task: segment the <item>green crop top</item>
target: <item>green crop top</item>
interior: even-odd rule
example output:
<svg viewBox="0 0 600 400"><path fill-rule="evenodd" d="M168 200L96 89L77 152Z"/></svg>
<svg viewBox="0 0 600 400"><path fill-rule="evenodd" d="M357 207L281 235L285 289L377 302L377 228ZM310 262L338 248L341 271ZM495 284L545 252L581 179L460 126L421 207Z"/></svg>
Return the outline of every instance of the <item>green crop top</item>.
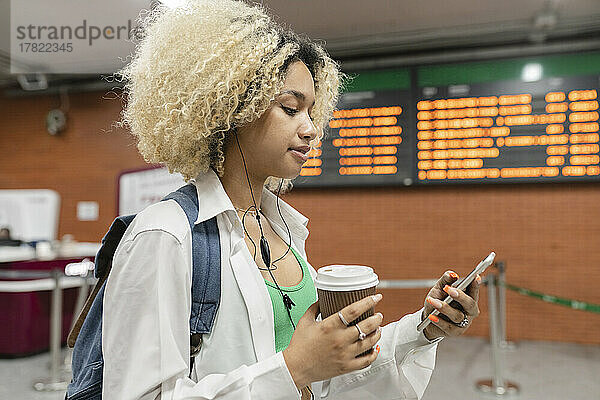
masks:
<svg viewBox="0 0 600 400"><path fill-rule="evenodd" d="M299 284L291 287L279 286L284 293L287 293L295 304L290 311L295 325L310 306L317 300L316 291L310 272L306 263L298 253L292 248L290 249L296 258L302 269L303 277ZM275 348L276 352L282 351L289 345L294 329L289 318L283 302L282 297L275 284L265 279L265 282L272 302L274 317L275 341Z"/></svg>

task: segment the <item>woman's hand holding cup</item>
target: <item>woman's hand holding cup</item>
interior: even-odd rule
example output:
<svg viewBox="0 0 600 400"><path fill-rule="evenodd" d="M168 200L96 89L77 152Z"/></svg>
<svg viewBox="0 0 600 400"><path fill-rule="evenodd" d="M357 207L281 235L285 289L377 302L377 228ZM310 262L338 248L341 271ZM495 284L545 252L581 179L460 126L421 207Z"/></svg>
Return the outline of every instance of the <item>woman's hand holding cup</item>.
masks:
<svg viewBox="0 0 600 400"><path fill-rule="evenodd" d="M368 296L345 307L341 310L342 318L336 313L331 315L322 321L315 321L320 311L318 301L311 305L299 321L290 343L283 353L286 364L296 385L299 389L313 382L319 381L367 367L377 359L378 352L371 350L379 340L381 336L380 327L383 320L382 314L378 313L367 318L357 323L359 328L353 325L346 325L341 318L348 322L354 321L374 307L381 299L381 294ZM359 340L359 330L366 335L363 340Z"/></svg>
<svg viewBox="0 0 600 400"><path fill-rule="evenodd" d="M374 307L381 299L382 295L376 295L376 287L379 281L372 268L358 265L331 265L320 268L314 280L318 295L319 301L311 306L299 321L288 348L284 352L284 358L297 387L300 388L312 382L323 380L369 366L378 357L373 348L382 335L378 328L382 325L383 316L379 313L374 315ZM320 312L323 321L317 322L316 318Z"/></svg>

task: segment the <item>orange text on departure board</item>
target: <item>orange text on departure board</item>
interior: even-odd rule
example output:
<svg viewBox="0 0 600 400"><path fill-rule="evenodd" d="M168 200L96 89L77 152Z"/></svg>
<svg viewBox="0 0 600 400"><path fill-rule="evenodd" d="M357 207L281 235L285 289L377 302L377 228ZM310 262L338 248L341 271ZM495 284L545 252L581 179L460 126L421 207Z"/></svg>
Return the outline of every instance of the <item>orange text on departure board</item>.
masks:
<svg viewBox="0 0 600 400"><path fill-rule="evenodd" d="M455 99L424 100L417 103L417 160L418 178L422 180L479 179L491 179L599 175L599 109L597 90L574 90L569 92L554 91L546 93L543 99L547 104L541 105L546 113L539 113L539 104L533 109L533 96L527 93L496 96L468 97ZM540 149L546 153L545 165L486 168L486 160L493 160L520 148Z"/></svg>
<svg viewBox="0 0 600 400"><path fill-rule="evenodd" d="M395 165L398 161L396 154L399 146L402 142L402 128L399 124L399 118L404 110L399 106L358 108L334 111L334 118L329 124L330 128L337 129L337 137L332 140L333 147L337 148L339 157L337 161L339 174L344 176L351 175L362 175L393 174L398 171Z"/></svg>

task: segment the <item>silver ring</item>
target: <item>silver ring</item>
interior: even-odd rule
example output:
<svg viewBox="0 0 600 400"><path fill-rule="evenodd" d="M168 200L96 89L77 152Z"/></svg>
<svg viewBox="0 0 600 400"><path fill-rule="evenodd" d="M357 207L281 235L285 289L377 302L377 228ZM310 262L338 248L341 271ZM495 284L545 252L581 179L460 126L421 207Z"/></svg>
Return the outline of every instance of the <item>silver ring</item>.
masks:
<svg viewBox="0 0 600 400"><path fill-rule="evenodd" d="M361 330L357 323L356 325L354 325L357 329L359 333L359 334L358 340L362 340L361 341L365 339L367 335L363 332Z"/></svg>
<svg viewBox="0 0 600 400"><path fill-rule="evenodd" d="M345 326L349 326L350 325L345 319L341 313L341 311L337 311L339 312L337 313L340 319Z"/></svg>
<svg viewBox="0 0 600 400"><path fill-rule="evenodd" d="M457 323L455 323L456 326L460 328L464 328L468 326L470 321L469 320L467 316L465 315L463 320L461 322Z"/></svg>

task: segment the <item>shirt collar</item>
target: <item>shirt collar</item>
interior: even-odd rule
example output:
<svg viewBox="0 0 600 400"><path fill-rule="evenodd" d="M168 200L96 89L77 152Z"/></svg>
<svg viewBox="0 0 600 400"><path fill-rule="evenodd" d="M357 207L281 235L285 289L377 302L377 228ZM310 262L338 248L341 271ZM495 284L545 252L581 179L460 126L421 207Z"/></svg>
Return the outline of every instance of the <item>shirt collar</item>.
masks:
<svg viewBox="0 0 600 400"><path fill-rule="evenodd" d="M227 211L231 211L232 215L237 215L234 207L230 199L225 191L219 178L213 170L209 169L207 172L199 174L193 181L196 187L198 197L199 211L195 224L201 223ZM309 219L284 201L279 198L279 208L283 217L291 232L303 239L308 238L308 231L307 226ZM285 229L285 225L282 220L277 209L277 196L264 187L262 193L261 208L263 213L270 221Z"/></svg>
<svg viewBox="0 0 600 400"><path fill-rule="evenodd" d="M291 232L303 239L308 238L308 231L307 226L309 219L280 198L279 199L279 208L283 217ZM285 225L281 217L277 208L277 196L266 188L263 187L261 204L261 208L265 216L272 222L278 225L283 229L285 229Z"/></svg>
<svg viewBox="0 0 600 400"><path fill-rule="evenodd" d="M199 207L198 214L195 224L198 224L210 219L228 210L235 212L234 206L226 193L219 178L213 170L209 169L207 172L199 174L196 178L192 180L196 187Z"/></svg>

